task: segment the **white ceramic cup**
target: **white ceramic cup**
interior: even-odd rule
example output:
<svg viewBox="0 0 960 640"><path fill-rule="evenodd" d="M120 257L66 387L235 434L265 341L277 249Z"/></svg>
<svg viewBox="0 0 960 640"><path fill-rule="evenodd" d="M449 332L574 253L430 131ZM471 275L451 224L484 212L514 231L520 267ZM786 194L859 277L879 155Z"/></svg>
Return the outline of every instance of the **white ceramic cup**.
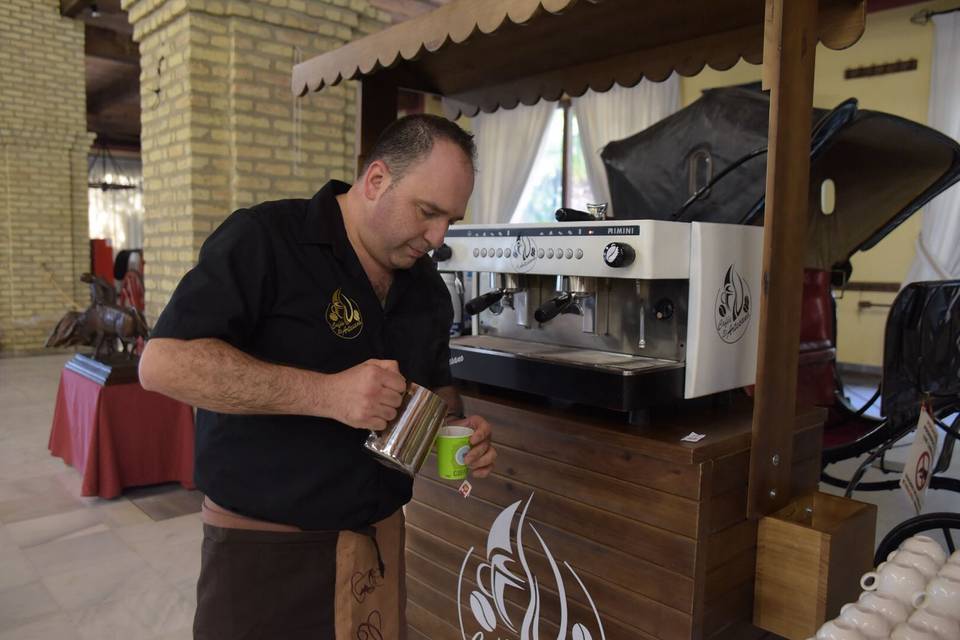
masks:
<svg viewBox="0 0 960 640"><path fill-rule="evenodd" d="M859 630L848 622L841 619L836 619L825 622L818 631L816 636L816 640L868 640L866 636Z"/></svg>
<svg viewBox="0 0 960 640"><path fill-rule="evenodd" d="M960 550L956 550L948 557L947 563L950 564L960 565Z"/></svg>
<svg viewBox="0 0 960 640"><path fill-rule="evenodd" d="M939 569L946 561L947 557L946 553L940 544L932 538L922 535L915 535L901 543L899 549L914 551L927 554L937 563Z"/></svg>
<svg viewBox="0 0 960 640"><path fill-rule="evenodd" d="M937 615L930 611L923 609L917 609L910 616L909 621L911 625L924 628L937 634L943 640L960 640L960 621L943 616Z"/></svg>
<svg viewBox="0 0 960 640"><path fill-rule="evenodd" d="M938 576L928 583L924 591L916 593L912 601L913 605L919 609L926 609L935 614L955 619L960 619L960 581L954 580L944 576Z"/></svg>
<svg viewBox="0 0 960 640"><path fill-rule="evenodd" d="M893 627L883 615L876 611L862 606L856 603L849 603L842 606L840 618L860 630L862 634L868 638L880 640L888 640Z"/></svg>
<svg viewBox="0 0 960 640"><path fill-rule="evenodd" d="M916 569L910 566L888 561L880 564L875 571L864 574L860 582L861 587L867 591L877 591L883 594L889 595L909 606L913 606L914 595L923 591L927 582L923 575Z"/></svg>
<svg viewBox="0 0 960 640"><path fill-rule="evenodd" d="M950 578L950 579L960 581L960 564L955 564L948 562L942 567L938 573L939 576Z"/></svg>
<svg viewBox="0 0 960 640"><path fill-rule="evenodd" d="M940 567L930 555L907 549L897 549L889 554L887 560L893 561L912 566L923 574L927 582L937 575Z"/></svg>
<svg viewBox="0 0 960 640"><path fill-rule="evenodd" d="M860 596L857 602L861 606L876 611L885 617L892 627L907 620L913 608L890 595L883 594L876 591L864 591Z"/></svg>
<svg viewBox="0 0 960 640"><path fill-rule="evenodd" d="M942 640L937 634L933 632L908 622L897 625L891 635L891 640Z"/></svg>
<svg viewBox="0 0 960 640"><path fill-rule="evenodd" d="M960 564L955 564L949 561L947 564L943 565L937 573L938 576L945 576L953 580L960 580Z"/></svg>

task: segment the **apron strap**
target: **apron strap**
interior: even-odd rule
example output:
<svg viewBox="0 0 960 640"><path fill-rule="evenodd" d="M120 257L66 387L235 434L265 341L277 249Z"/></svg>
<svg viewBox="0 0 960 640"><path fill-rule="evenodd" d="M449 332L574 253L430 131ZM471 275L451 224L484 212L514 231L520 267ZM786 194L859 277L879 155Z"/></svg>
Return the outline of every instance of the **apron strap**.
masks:
<svg viewBox="0 0 960 640"><path fill-rule="evenodd" d="M385 578L385 566L382 557L376 534L377 534L376 527L371 525L361 527L351 530L355 533L369 537L373 544L376 554L381 578Z"/></svg>

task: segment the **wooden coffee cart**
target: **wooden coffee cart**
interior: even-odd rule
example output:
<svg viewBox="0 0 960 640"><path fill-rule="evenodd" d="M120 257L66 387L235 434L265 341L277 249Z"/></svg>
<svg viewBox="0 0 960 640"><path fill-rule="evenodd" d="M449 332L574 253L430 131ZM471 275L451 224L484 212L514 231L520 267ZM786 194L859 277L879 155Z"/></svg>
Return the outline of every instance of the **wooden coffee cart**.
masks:
<svg viewBox="0 0 960 640"><path fill-rule="evenodd" d="M455 113L469 116L611 87L698 73L705 65L725 70L742 59L763 65L763 83L771 92L758 367L755 399L709 408L679 407L642 428L490 392L465 392L466 408L491 420L500 455L495 476L475 483L473 496L464 501L453 486L422 473L416 482L414 501L407 507L408 619L410 638L517 638L525 625L531 638L753 638L769 632L805 638L850 595L852 577L870 563L875 512L861 505L817 494L822 412L795 407L804 244L808 215L809 155L816 44L842 50L859 40L865 25L865 0L455 0L447 6L296 65L291 86L298 96L350 79L359 81L357 153L361 159L384 128L396 118L399 88L438 94ZM708 436L697 444L679 441L692 430Z"/></svg>

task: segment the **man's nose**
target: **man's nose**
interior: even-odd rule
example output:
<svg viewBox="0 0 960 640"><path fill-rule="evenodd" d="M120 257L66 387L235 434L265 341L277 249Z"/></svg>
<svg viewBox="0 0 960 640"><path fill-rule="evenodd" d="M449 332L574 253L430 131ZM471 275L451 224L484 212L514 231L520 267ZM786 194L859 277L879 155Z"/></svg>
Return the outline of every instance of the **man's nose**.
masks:
<svg viewBox="0 0 960 640"><path fill-rule="evenodd" d="M449 225L446 221L432 224L428 227L424 236L431 249L435 249L443 244L444 238Z"/></svg>

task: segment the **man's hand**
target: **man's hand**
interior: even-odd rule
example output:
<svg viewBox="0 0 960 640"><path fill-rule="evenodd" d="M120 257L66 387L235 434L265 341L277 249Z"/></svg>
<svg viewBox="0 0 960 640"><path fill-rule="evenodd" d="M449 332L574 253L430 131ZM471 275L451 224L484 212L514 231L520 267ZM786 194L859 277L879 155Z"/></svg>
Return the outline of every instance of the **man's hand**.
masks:
<svg viewBox="0 0 960 640"><path fill-rule="evenodd" d="M323 403L327 408L327 416L355 428L379 430L384 429L389 421L395 418L402 402L406 387L406 381L399 371L398 362L391 360L381 360L371 359L339 373L330 375L324 380Z"/></svg>
<svg viewBox="0 0 960 640"><path fill-rule="evenodd" d="M485 478L492 472L497 455L496 451L492 444L492 431L488 422L480 416L472 415L462 419L453 421L447 424L470 427L474 431L470 438L471 447L464 460L472 475L477 478Z"/></svg>

